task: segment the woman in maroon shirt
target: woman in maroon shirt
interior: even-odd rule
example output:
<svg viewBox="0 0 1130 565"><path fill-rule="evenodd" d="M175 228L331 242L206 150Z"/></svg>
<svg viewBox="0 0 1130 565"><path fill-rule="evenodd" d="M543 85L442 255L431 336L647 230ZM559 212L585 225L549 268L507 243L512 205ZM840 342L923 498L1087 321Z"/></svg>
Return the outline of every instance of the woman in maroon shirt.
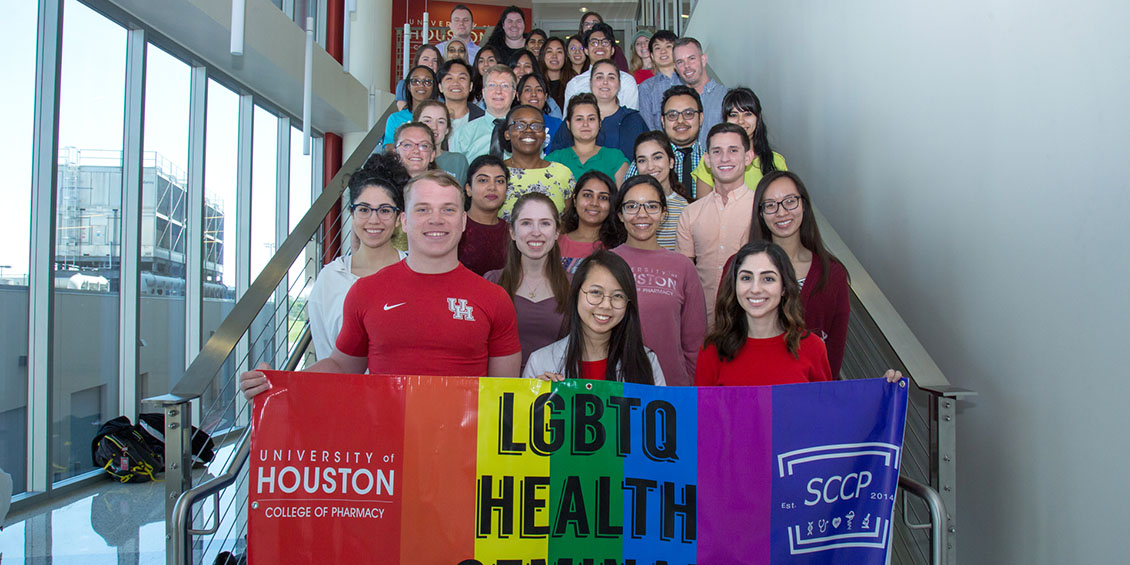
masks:
<svg viewBox="0 0 1130 565"><path fill-rule="evenodd" d="M850 309L849 276L841 262L824 247L811 205L809 194L801 179L793 172L777 170L766 174L756 187L749 241L770 240L785 250L800 284L800 300L803 307L803 321L806 328L824 340L833 378L838 378L844 355ZM725 277L733 258L723 271Z"/></svg>

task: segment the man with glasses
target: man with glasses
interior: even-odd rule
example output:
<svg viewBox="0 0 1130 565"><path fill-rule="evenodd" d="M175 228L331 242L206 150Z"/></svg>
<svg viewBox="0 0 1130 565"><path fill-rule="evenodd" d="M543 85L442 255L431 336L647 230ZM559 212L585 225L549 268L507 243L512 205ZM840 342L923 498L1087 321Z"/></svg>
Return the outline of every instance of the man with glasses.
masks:
<svg viewBox="0 0 1130 565"><path fill-rule="evenodd" d="M661 119L663 130L669 139L675 155L675 172L680 181L695 198L699 197L695 192L695 184L691 176L692 171L699 165L703 152L703 147L699 142L703 106L697 92L691 88L683 85L675 85L663 94ZM638 168L633 159L625 178L630 178L638 173Z"/></svg>
<svg viewBox="0 0 1130 565"><path fill-rule="evenodd" d="M721 113L723 99L727 89L720 83L710 78L706 71L707 57L703 52L700 44L695 38L686 37L676 40L674 47L675 70L684 84L694 89L699 96L702 108L705 108L702 118L699 143L706 146L706 136L713 126L723 121Z"/></svg>
<svg viewBox="0 0 1130 565"><path fill-rule="evenodd" d="M614 30L608 24L598 23L585 33L584 40L587 55L590 62L590 69L574 77L566 86L564 98L566 105L572 96L584 92L591 92L590 77L592 64L604 59L611 59L615 42ZM638 109L639 96L637 83L632 75L621 70L619 74L620 78L620 89L617 97L620 105L632 109Z"/></svg>
<svg viewBox="0 0 1130 565"><path fill-rule="evenodd" d="M429 171L410 180L404 189L406 208L400 224L408 236L408 258L356 282L347 293L343 310L343 324L331 356L310 366L305 372L362 373L367 369L369 374L518 377L522 350L518 339L516 314L510 297L498 286L464 268L457 259L457 248L466 220L463 189L453 177L443 171ZM270 368L263 364L256 370L241 374L239 386L248 400L269 388L261 369Z"/></svg>
<svg viewBox="0 0 1130 565"><path fill-rule="evenodd" d="M441 54L446 54L448 45L451 40L459 40L465 45L467 53L466 61L474 61L476 55L480 48L472 39L472 32L474 28L473 14L469 8L462 4L458 4L452 8L450 15L449 26L452 36L448 39L436 45Z"/></svg>
<svg viewBox="0 0 1130 565"><path fill-rule="evenodd" d="M505 119L516 94L516 76L510 67L503 65L495 65L487 70L483 82L483 99L486 111L485 115L469 122L452 135L449 144L450 151L464 154L469 161L489 153L491 140L494 129L494 119Z"/></svg>
<svg viewBox="0 0 1130 565"><path fill-rule="evenodd" d="M673 51L677 36L669 30L659 30L650 39L649 44L655 75L641 83L638 88L639 94L640 111L649 130L663 130L663 123L660 118L663 95L670 87L682 84L681 80L676 72Z"/></svg>
<svg viewBox="0 0 1130 565"><path fill-rule="evenodd" d="M464 61L456 59L448 61L441 65L437 73L437 79L439 83L439 91L451 117L448 139L452 137L457 130L471 121L484 115L485 111L475 104L468 104L471 88L471 79L473 75L470 65Z"/></svg>
<svg viewBox="0 0 1130 565"><path fill-rule="evenodd" d="M706 162L716 181L713 191L687 206L680 216L676 231L676 251L695 261L697 270L706 298L708 327L713 321L714 307L725 261L747 241L753 212L754 191L746 187L744 180L745 167L752 163L753 153L749 137L739 125L721 122L709 130Z"/></svg>

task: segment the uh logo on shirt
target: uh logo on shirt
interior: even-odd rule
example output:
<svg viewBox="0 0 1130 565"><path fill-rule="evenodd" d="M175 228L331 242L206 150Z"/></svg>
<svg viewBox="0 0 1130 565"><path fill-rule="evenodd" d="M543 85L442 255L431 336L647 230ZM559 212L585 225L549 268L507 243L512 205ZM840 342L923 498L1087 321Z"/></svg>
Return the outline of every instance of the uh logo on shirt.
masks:
<svg viewBox="0 0 1130 565"><path fill-rule="evenodd" d="M449 298L447 299L448 308L453 314L453 319L458 320L471 321L475 321L473 314L473 307L468 305L467 299Z"/></svg>

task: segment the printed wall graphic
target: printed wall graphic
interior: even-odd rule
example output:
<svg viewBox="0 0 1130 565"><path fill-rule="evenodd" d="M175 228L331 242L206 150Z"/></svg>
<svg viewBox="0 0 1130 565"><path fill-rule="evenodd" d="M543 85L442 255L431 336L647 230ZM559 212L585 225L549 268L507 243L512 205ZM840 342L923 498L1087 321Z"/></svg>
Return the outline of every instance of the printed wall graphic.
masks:
<svg viewBox="0 0 1130 565"><path fill-rule="evenodd" d="M393 1L391 22L393 34L391 73L389 88L391 92L399 80L404 78L403 55L404 23L408 23L410 27L409 48L409 62L423 43L435 45L448 39L451 35L448 29L451 10L458 4L463 4L472 10L474 27L471 34L476 44L482 46L488 37L487 31L492 30L502 12L508 5L497 5L460 2L432 1L413 0L408 3ZM526 32L531 31L532 12L530 8L522 7L526 22ZM428 15L428 38L423 37L423 15L426 7Z"/></svg>
<svg viewBox="0 0 1130 565"><path fill-rule="evenodd" d="M907 401L906 383L892 384L881 379L767 387L661 387L577 380L555 383L523 379L349 375L268 372L272 389L254 399L249 494L249 556L253 564L316 559L323 562L477 565L686 564L704 563L883 564L889 544Z"/></svg>

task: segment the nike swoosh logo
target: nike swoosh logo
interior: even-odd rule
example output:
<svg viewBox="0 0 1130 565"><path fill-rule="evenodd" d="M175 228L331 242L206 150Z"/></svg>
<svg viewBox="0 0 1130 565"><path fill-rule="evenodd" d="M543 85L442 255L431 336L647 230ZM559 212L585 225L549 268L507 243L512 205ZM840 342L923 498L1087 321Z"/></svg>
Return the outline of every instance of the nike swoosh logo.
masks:
<svg viewBox="0 0 1130 565"><path fill-rule="evenodd" d="M406 302L402 302L391 306L390 305L386 303L383 307L384 310L387 311L403 305L407 303Z"/></svg>

